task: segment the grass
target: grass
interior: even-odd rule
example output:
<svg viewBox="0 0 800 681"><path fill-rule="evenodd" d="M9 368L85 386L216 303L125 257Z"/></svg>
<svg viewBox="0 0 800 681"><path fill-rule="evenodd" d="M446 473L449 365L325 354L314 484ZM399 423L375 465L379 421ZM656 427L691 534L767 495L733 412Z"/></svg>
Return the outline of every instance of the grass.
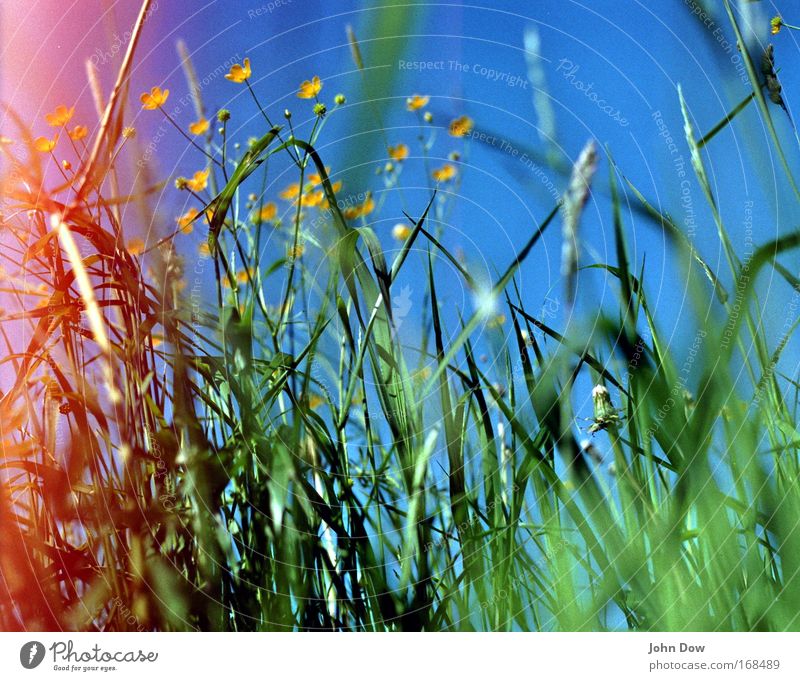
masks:
<svg viewBox="0 0 800 681"><path fill-rule="evenodd" d="M619 291L617 309L605 309L589 334L578 320L560 329L539 318L518 287L518 268L535 257L541 235L565 219L567 279L576 276L573 238L594 170L577 165L564 200L543 213L484 295L503 308L505 340L490 376L478 356L488 328L503 321L481 308L453 316L440 272L445 261L476 295L482 286L442 238L440 227L455 198L436 189L413 211L391 259L370 224L375 199L346 200L318 150L329 111L301 139L290 119L277 126L264 111L259 135L242 154L213 129L198 140L210 168L208 187L192 186L197 210L183 226L208 232L206 272L214 271L214 291L198 302L176 239L134 247L137 209L148 225L147 199L160 185L120 192L122 152L135 142L123 133L122 109L138 28L91 146L75 141L73 169L41 154L24 121L18 120L18 144L4 146L4 297L14 305L3 316L2 491L0 499L0 626L5 630L605 630L800 630L800 435L796 428L800 383L782 373L781 355L796 325L771 338L761 323L754 285L772 267L797 292L800 282L777 258L800 246L800 231L762 245L743 261L734 250L705 169L716 135L755 99L792 187L794 182L752 59L743 51L754 91L704 136L694 129L688 93L679 92L692 168L715 222L729 272L714 272L674 222L641 193L607 153L616 260L592 263ZM647 299L647 268L631 260L623 208L630 204L665 234L685 269L696 308L696 333L689 354L672 348ZM425 291L418 346L403 346L397 331L398 282L420 252ZM278 220L264 189L279 162L293 169L301 189ZM594 384L593 441L579 443L578 384ZM400 160L383 174L388 187L399 181ZM358 41L349 33L357 68L364 69Z"/></svg>

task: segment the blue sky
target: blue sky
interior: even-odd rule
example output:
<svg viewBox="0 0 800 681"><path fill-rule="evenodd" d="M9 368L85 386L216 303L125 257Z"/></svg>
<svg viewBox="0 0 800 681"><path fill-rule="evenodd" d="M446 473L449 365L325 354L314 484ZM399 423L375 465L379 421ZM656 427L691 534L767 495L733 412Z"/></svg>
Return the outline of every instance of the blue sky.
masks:
<svg viewBox="0 0 800 681"><path fill-rule="evenodd" d="M405 97L416 92L430 95L435 125L442 126L430 155L440 164L458 144L446 135L446 123L464 113L495 138L494 144L467 142L460 167L462 178L455 207L442 227L444 244L463 253L472 267L493 273L503 269L553 204L552 186L563 192L568 177L525 160L548 153L568 170L588 138L611 150L622 172L658 207L670 213L724 280L729 278L711 215L691 170L677 92L681 83L698 137L706 132L750 91L728 22L721 10L698 19L690 12L694 4L676 0L659 4L658 12L643 2L500 2L487 9L465 4L410 4L396 15L358 3L288 2L284 4L210 3L188 18L184 8L164 7L158 21L178 28L146 57L148 74L157 60L165 82L176 93L186 91L173 47L175 37L186 39L200 78L210 77L203 94L210 110L224 105L234 110L233 132L242 142L263 130L263 121L244 90L214 75L220 63L251 57L256 91L274 120L289 106L301 131L310 109L294 96L299 81L318 73L326 83L321 98L329 103L336 91L348 95L348 105L331 117L320 141L324 157L345 181L344 193L382 188L373 171L386 161L385 142L405 141L412 148L398 189L390 191L372 224L388 248L395 247L389 232L405 210L420 212L430 193L416 138L417 118L404 109ZM787 214L780 197L787 192L786 180L753 104L706 147L704 161L722 213L739 256L747 254L746 223L752 210L752 239L757 245L787 230L797 215ZM681 263L653 223L628 210L624 216L633 261L639 268L646 257L648 294L662 327L678 347L692 344L694 323ZM559 277L560 225L554 225L520 272L520 285L530 310L557 309L554 326L564 323L563 287ZM582 264L615 261L607 188L609 167L602 153L594 195L582 220ZM791 67L796 45L793 31L769 37L770 3L748 3L739 21L752 27L752 42L772 40L788 107L798 77ZM580 274L578 308L590 313L611 301L616 288L595 271ZM762 285L765 315L779 329L785 321L788 287L767 275ZM529 83L524 38L529 26L539 34L538 58L546 87L539 90ZM366 89L354 67L344 29L349 23L355 27L367 67ZM798 161L797 146L787 115L775 106L771 111L793 164ZM187 174L197 167L197 156L175 137L175 169ZM470 306L470 297L454 276L444 301L461 309ZM406 269L413 304L421 304L420 258ZM554 113L554 127L543 124L533 100L538 91ZM272 179L275 193L293 179L276 168ZM679 175L680 158L686 175Z"/></svg>

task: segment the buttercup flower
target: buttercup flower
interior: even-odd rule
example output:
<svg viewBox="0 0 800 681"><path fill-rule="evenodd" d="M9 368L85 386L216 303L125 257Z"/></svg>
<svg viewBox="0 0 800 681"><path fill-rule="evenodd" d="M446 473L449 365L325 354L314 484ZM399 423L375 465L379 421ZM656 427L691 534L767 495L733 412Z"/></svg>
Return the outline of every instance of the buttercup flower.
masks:
<svg viewBox="0 0 800 681"><path fill-rule="evenodd" d="M438 182L445 182L453 179L456 175L456 168L450 164L445 164L441 167L436 169L432 172L432 178Z"/></svg>
<svg viewBox="0 0 800 681"><path fill-rule="evenodd" d="M310 81L308 80L304 81L300 84L297 96L302 99L311 99L316 97L322 89L323 84L318 76L314 76Z"/></svg>
<svg viewBox="0 0 800 681"><path fill-rule="evenodd" d="M128 241L126 248L131 255L141 255L144 250L144 243L142 239L138 238L134 238Z"/></svg>
<svg viewBox="0 0 800 681"><path fill-rule="evenodd" d="M37 137L34 141L34 146L37 151L44 153L49 153L54 149L56 144L57 138L50 139L45 137Z"/></svg>
<svg viewBox="0 0 800 681"><path fill-rule="evenodd" d="M251 268L246 268L243 270L241 270L236 273L236 277L237 283L241 284L245 284L254 277L254 270Z"/></svg>
<svg viewBox="0 0 800 681"><path fill-rule="evenodd" d="M279 194L280 198L287 200L291 200L295 199L299 196L300 192L300 187L299 183L293 183L284 190Z"/></svg>
<svg viewBox="0 0 800 681"><path fill-rule="evenodd" d="M196 121L191 123L188 127L189 131L192 135L203 135L209 130L210 124L206 118L202 117Z"/></svg>
<svg viewBox="0 0 800 681"><path fill-rule="evenodd" d="M322 183L322 176L318 173L310 173L308 176L308 180L311 185L314 186L318 185ZM331 166L325 166L325 174L329 176L331 171Z"/></svg>
<svg viewBox="0 0 800 681"><path fill-rule="evenodd" d="M771 34L775 35L779 33L783 25L783 21L780 16L776 16L771 19L770 25L771 23Z"/></svg>
<svg viewBox="0 0 800 681"><path fill-rule="evenodd" d="M187 180L186 185L188 188L194 192L199 192L206 189L208 182L208 178L210 173L209 169L199 171L195 172L192 178Z"/></svg>
<svg viewBox="0 0 800 681"><path fill-rule="evenodd" d="M210 249L209 245L207 241L204 241L199 244L198 249L198 254L202 257L210 257Z"/></svg>
<svg viewBox="0 0 800 681"><path fill-rule="evenodd" d="M69 137L73 140L77 141L85 138L88 134L88 127L81 125L76 125L73 129L69 131Z"/></svg>
<svg viewBox="0 0 800 681"><path fill-rule="evenodd" d="M74 107L68 108L62 104L56 107L54 112L46 114L45 118L48 124L53 127L61 127L67 124L71 119L74 113Z"/></svg>
<svg viewBox="0 0 800 681"><path fill-rule="evenodd" d="M368 215L375 209L375 203L370 193L363 203L359 205L347 207L343 212L344 217L347 219L354 219Z"/></svg>
<svg viewBox="0 0 800 681"><path fill-rule="evenodd" d="M407 145L403 143L398 144L393 146L388 146L388 153L389 157L398 162L405 160L409 154L409 149Z"/></svg>
<svg viewBox="0 0 800 681"><path fill-rule="evenodd" d="M249 57L243 60L243 65L235 64L231 67L229 73L225 74L225 78L236 83L242 83L251 77L252 73Z"/></svg>
<svg viewBox="0 0 800 681"><path fill-rule="evenodd" d="M130 126L125 126L121 133L123 138L128 139L134 138L136 135L136 131L134 127Z"/></svg>
<svg viewBox="0 0 800 681"><path fill-rule="evenodd" d="M449 128L449 135L456 137L462 137L470 133L474 126L474 121L467 116L462 116L451 121Z"/></svg>
<svg viewBox="0 0 800 681"><path fill-rule="evenodd" d="M274 220L277 215L277 205L273 202L267 202L258 212L255 217L255 222L266 222Z"/></svg>
<svg viewBox="0 0 800 681"><path fill-rule="evenodd" d="M401 223L399 223L393 227L392 234L393 238L399 241L405 241L410 235L412 230L407 226Z"/></svg>
<svg viewBox="0 0 800 681"><path fill-rule="evenodd" d="M169 89L162 90L157 86L152 88L149 93L145 92L140 95L140 100L144 110L155 110L164 105L169 95Z"/></svg>
<svg viewBox="0 0 800 681"><path fill-rule="evenodd" d="M191 208L184 214L176 219L180 230L183 234L190 234L193 230L193 222L200 212L195 208Z"/></svg>
<svg viewBox="0 0 800 681"><path fill-rule="evenodd" d="M406 104L408 111L416 111L424 107L428 104L429 100L429 96L424 96L415 94L408 98L407 99Z"/></svg>
<svg viewBox="0 0 800 681"><path fill-rule="evenodd" d="M321 190L310 192L306 194L305 193L303 202L305 206L310 207L317 207L321 205L325 199L324 191L320 189Z"/></svg>

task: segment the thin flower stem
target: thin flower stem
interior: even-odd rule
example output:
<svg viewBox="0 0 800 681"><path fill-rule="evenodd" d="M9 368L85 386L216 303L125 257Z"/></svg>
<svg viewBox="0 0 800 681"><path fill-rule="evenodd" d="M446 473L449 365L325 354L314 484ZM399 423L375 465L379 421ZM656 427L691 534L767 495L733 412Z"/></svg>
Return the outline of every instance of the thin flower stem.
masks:
<svg viewBox="0 0 800 681"><path fill-rule="evenodd" d="M222 163L222 169L223 175L227 184L229 180L226 167L227 161L227 121L222 121L222 145L221 149Z"/></svg>
<svg viewBox="0 0 800 681"><path fill-rule="evenodd" d="M252 97L265 120L271 129L275 127L257 97L248 79L245 79L245 83ZM295 163L300 163L299 157L296 153L292 156ZM277 136L281 143L286 144L279 131Z"/></svg>
<svg viewBox="0 0 800 681"><path fill-rule="evenodd" d="M159 108L164 115L186 140L217 166L222 167L221 163L199 145L179 126L163 107L159 106Z"/></svg>

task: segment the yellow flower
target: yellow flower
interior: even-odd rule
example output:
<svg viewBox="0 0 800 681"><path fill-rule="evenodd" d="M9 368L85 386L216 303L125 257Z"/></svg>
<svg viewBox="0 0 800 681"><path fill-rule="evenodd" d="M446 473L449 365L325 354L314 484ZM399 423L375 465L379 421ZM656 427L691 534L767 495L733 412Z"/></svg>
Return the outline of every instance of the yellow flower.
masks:
<svg viewBox="0 0 800 681"><path fill-rule="evenodd" d="M317 207L321 205L325 198L325 194L323 190L306 193L303 200L305 206L310 207Z"/></svg>
<svg viewBox="0 0 800 681"><path fill-rule="evenodd" d="M345 218L350 219L354 219L368 215L374 210L375 204L371 194L368 194L366 199L362 204L345 208L343 213Z"/></svg>
<svg viewBox="0 0 800 681"><path fill-rule="evenodd" d="M193 222L200 212L195 208L190 208L186 213L176 219L178 226L181 232L185 234L190 234L193 230Z"/></svg>
<svg viewBox="0 0 800 681"><path fill-rule="evenodd" d="M196 121L191 123L188 128L190 133L193 135L203 135L209 130L210 124L206 118L202 117Z"/></svg>
<svg viewBox="0 0 800 681"><path fill-rule="evenodd" d="M37 137L34 141L34 146L37 151L44 153L49 153L54 149L56 144L57 138L50 139L45 137Z"/></svg>
<svg viewBox="0 0 800 681"><path fill-rule="evenodd" d="M236 275L236 279L239 284L246 284L250 279L254 277L254 270L251 268L247 268L244 270L240 270Z"/></svg>
<svg viewBox="0 0 800 681"><path fill-rule="evenodd" d="M303 99L308 99L315 98L321 90L323 84L318 76L314 76L310 81L308 80L304 81L300 84L297 96Z"/></svg>
<svg viewBox="0 0 800 681"><path fill-rule="evenodd" d="M364 216L368 215L373 212L375 207L375 203L370 193L364 202L361 207L361 215Z"/></svg>
<svg viewBox="0 0 800 681"><path fill-rule="evenodd" d="M462 137L470 133L474 126L474 121L467 116L462 116L451 121L449 128L449 135L456 137Z"/></svg>
<svg viewBox="0 0 800 681"><path fill-rule="evenodd" d="M192 178L186 181L186 186L194 192L199 192L206 189L208 182L208 178L210 173L209 169L199 171L195 172Z"/></svg>
<svg viewBox="0 0 800 681"><path fill-rule="evenodd" d="M775 35L779 33L783 25L783 21L780 16L776 16L771 19L771 35Z"/></svg>
<svg viewBox="0 0 800 681"><path fill-rule="evenodd" d="M392 235L396 240L401 241L405 241L411 234L412 230L407 226L401 223L395 225L392 231Z"/></svg>
<svg viewBox="0 0 800 681"><path fill-rule="evenodd" d="M414 94L406 100L406 106L409 111L416 111L424 107L428 104L429 100L429 96L423 96L418 94Z"/></svg>
<svg viewBox="0 0 800 681"><path fill-rule="evenodd" d="M162 90L158 87L153 87L149 93L145 92L140 95L140 100L144 110L155 110L162 106L166 102L169 95L169 89Z"/></svg>
<svg viewBox="0 0 800 681"><path fill-rule="evenodd" d="M143 253L144 249L144 243L142 239L138 238L134 238L127 242L127 249L130 254L135 256Z"/></svg>
<svg viewBox="0 0 800 681"><path fill-rule="evenodd" d="M308 406L312 409L316 409L324 404L325 402L324 398L318 394L312 393L309 397L308 402Z"/></svg>
<svg viewBox="0 0 800 681"><path fill-rule="evenodd" d="M434 170L432 174L433 179L439 182L445 182L450 180L454 178L456 174L456 169L453 165L449 164L445 164L439 168Z"/></svg>
<svg viewBox="0 0 800 681"><path fill-rule="evenodd" d="M74 107L68 108L63 105L58 105L53 113L49 113L44 116L48 124L53 127L61 127L67 124L71 119L74 113Z"/></svg>
<svg viewBox="0 0 800 681"><path fill-rule="evenodd" d="M273 202L267 202L255 216L255 222L266 222L274 220L277 214L277 205Z"/></svg>
<svg viewBox="0 0 800 681"><path fill-rule="evenodd" d="M328 210L330 207L330 203L322 191L323 197L318 206L322 210ZM340 180L333 183L331 186L333 193L338 193L342 187L342 181Z"/></svg>
<svg viewBox="0 0 800 681"><path fill-rule="evenodd" d="M409 155L409 149L407 145L403 143L398 144L393 146L388 146L388 153L389 157L396 161L400 162L406 159Z"/></svg>
<svg viewBox="0 0 800 681"><path fill-rule="evenodd" d="M300 244L296 244L298 245L289 248L288 253L288 258L293 259L299 258L303 255L305 250L304 245Z"/></svg>
<svg viewBox="0 0 800 681"><path fill-rule="evenodd" d="M299 183L294 183L289 185L286 189L279 194L280 198L287 200L293 200L299 198L300 191L300 187Z"/></svg>
<svg viewBox="0 0 800 681"><path fill-rule="evenodd" d="M136 135L136 131L134 127L130 126L125 126L121 133L123 138L128 139L134 138Z"/></svg>
<svg viewBox="0 0 800 681"><path fill-rule="evenodd" d="M313 187L322 183L322 178L320 174L316 173L311 173L308 177L309 182ZM325 172L326 176L329 176L331 170L330 166L325 166Z"/></svg>
<svg viewBox="0 0 800 681"><path fill-rule="evenodd" d="M198 249L198 253L201 257L205 258L210 256L210 249L209 245L207 241L204 241L199 244Z"/></svg>
<svg viewBox="0 0 800 681"><path fill-rule="evenodd" d="M88 127L81 125L77 125L68 133L71 139L76 141L80 140L84 138L88 135Z"/></svg>
<svg viewBox="0 0 800 681"><path fill-rule="evenodd" d="M251 77L252 73L249 57L243 60L243 65L235 64L231 67L229 73L225 74L225 78L236 83L242 83Z"/></svg>

